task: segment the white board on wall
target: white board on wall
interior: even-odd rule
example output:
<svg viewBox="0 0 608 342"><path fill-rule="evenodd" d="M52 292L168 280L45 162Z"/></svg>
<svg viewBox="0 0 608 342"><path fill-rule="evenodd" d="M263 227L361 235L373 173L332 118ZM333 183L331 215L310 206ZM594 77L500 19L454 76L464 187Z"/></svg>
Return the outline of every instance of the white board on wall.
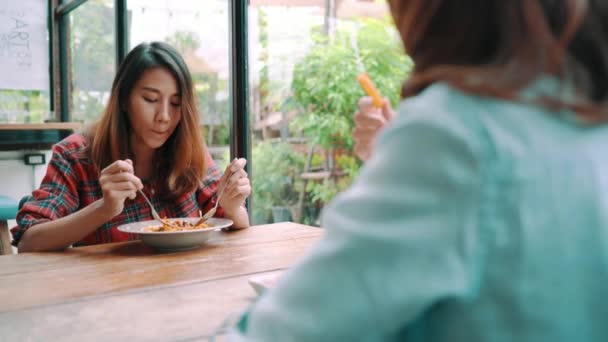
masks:
<svg viewBox="0 0 608 342"><path fill-rule="evenodd" d="M39 0L1 0L0 5L0 89L29 90L49 90L49 52L47 28L47 21L48 7L47 1Z"/></svg>

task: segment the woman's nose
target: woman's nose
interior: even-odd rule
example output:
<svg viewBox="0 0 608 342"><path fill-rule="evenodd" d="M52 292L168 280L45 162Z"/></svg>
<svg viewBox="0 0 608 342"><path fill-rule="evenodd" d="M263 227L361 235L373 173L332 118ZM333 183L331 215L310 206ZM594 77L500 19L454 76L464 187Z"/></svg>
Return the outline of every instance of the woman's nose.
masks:
<svg viewBox="0 0 608 342"><path fill-rule="evenodd" d="M168 103L163 103L160 105L158 110L156 114L156 121L161 122L165 122L169 121L170 117L170 103L166 102Z"/></svg>

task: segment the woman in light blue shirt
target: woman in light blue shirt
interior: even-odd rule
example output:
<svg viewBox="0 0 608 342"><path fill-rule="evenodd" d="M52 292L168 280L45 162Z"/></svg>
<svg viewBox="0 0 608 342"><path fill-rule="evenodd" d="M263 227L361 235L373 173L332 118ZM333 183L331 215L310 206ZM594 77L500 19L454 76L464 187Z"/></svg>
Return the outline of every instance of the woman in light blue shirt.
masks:
<svg viewBox="0 0 608 342"><path fill-rule="evenodd" d="M382 131L372 155L351 188L338 196L325 210L322 223L328 234L293 268L282 277L279 284L250 307L233 331L233 340L288 341L608 341L608 202L608 126L601 124L608 118L605 105L608 95L608 2L601 0L459 0L389 0L391 11L406 49L417 65L413 75L403 86L404 98L389 126Z"/></svg>

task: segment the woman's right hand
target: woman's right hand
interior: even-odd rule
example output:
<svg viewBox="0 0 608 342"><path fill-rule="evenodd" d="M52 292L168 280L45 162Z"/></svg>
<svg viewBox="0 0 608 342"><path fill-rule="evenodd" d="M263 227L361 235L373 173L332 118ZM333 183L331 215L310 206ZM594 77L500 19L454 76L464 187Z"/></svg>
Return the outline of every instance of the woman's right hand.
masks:
<svg viewBox="0 0 608 342"><path fill-rule="evenodd" d="M112 218L120 214L123 210L126 198L135 199L137 195L138 190L143 188L142 182L134 173L132 162L130 159L116 161L102 170L99 180L103 195L102 204L103 212Z"/></svg>
<svg viewBox="0 0 608 342"><path fill-rule="evenodd" d="M374 146L375 140L381 129L385 127L388 122L390 122L395 114L387 98L383 99L382 108L374 107L371 97L362 97L359 101L359 110L355 113L354 118L355 127L352 134L354 142L354 152L360 159L364 161L368 159Z"/></svg>

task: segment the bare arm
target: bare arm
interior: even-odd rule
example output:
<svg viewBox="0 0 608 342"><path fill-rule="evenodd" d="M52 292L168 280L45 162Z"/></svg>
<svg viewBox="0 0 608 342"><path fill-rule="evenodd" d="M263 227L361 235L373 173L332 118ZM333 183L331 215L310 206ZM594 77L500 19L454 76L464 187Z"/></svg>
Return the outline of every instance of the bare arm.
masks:
<svg viewBox="0 0 608 342"><path fill-rule="evenodd" d="M239 207L234 213L231 213L225 212L225 217L231 219L234 223L233 228L238 229L248 228L250 224L247 210L243 207Z"/></svg>
<svg viewBox="0 0 608 342"><path fill-rule="evenodd" d="M80 240L92 232L104 223L111 219L103 207L103 199L101 199L74 213L56 220L42 223L31 227L25 232L18 245L19 253L58 250L64 249L75 242Z"/></svg>
<svg viewBox="0 0 608 342"><path fill-rule="evenodd" d="M141 189L143 186L140 180L134 174L131 160L123 161L119 160L102 170L99 181L103 194L103 198L69 215L53 220L34 225L25 231L18 245L19 252L33 252L57 250L61 250L78 241L97 229L101 225L122 212L126 198L135 199L137 189Z"/></svg>

